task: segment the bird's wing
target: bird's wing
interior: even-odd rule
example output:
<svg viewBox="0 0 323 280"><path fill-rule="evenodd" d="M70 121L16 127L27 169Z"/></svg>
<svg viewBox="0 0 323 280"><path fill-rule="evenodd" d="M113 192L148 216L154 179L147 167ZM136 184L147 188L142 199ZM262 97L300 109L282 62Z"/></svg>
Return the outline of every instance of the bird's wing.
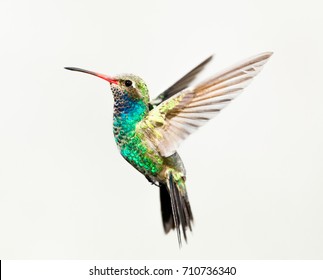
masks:
<svg viewBox="0 0 323 280"><path fill-rule="evenodd" d="M211 60L212 60L213 56L213 54L206 59L185 75L171 86L152 100L150 102L151 105L156 106L160 104L167 99L179 92L188 87L189 85L204 68Z"/></svg>
<svg viewBox="0 0 323 280"><path fill-rule="evenodd" d="M183 140L217 114L237 96L251 81L260 71L271 55L272 53L266 52L250 58L236 65L225 70L213 77L204 81L193 88L185 89L162 103L150 111L148 115L137 126L137 132L144 134L143 136L155 146L163 156L169 156L174 153Z"/></svg>

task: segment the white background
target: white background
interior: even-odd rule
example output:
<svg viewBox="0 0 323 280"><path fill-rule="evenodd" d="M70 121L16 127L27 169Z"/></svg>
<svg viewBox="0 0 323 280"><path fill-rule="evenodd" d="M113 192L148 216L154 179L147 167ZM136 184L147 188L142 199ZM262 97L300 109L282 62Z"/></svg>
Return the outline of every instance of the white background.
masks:
<svg viewBox="0 0 323 280"><path fill-rule="evenodd" d="M14 259L286 259L323 259L323 189L322 161L323 155L323 104L322 67L323 60L322 7L319 1L59 1L11 1L1 0L0 5L0 25L1 33L0 58L0 257ZM175 233L164 236L161 222L158 190L119 156L112 134L112 97L107 83L93 77L64 70L63 66L75 66L112 75L124 72L130 72L142 76L148 85L153 97L210 54L217 53L213 63L206 71L205 77L240 60L264 51L274 51L274 55L244 93L218 116L186 141L179 150L187 170L189 195L195 219L194 232L189 237L189 244L178 250Z"/></svg>

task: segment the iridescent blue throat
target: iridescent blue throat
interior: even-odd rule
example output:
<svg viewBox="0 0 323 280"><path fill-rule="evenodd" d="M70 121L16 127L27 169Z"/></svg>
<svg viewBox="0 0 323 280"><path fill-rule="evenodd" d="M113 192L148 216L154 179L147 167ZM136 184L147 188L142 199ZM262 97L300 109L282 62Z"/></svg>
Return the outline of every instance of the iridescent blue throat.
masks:
<svg viewBox="0 0 323 280"><path fill-rule="evenodd" d="M131 97L125 93L121 95L115 96L114 107L114 113L113 122L115 138L117 143L121 145L121 141L133 136L136 128L136 124L142 120L146 114L148 110L147 105L141 100L136 100Z"/></svg>

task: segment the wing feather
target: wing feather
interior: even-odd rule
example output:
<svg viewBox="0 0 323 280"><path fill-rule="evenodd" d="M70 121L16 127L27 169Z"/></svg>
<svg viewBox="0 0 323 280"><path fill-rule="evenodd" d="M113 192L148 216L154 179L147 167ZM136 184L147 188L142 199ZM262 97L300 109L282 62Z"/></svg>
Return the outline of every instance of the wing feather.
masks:
<svg viewBox="0 0 323 280"><path fill-rule="evenodd" d="M151 100L150 104L154 106L158 105L172 96L186 88L190 85L190 84L205 67L212 59L214 55L211 55L194 68L180 79L167 89L156 97L155 99Z"/></svg>
<svg viewBox="0 0 323 280"><path fill-rule="evenodd" d="M216 115L243 91L243 90L261 70L272 54L268 52L257 55L223 71L211 78L204 81L192 88L187 88L169 98L150 111L144 120L138 124L137 129L143 133L148 137L151 143L157 147L162 155L167 157L173 154L181 143L192 133Z"/></svg>

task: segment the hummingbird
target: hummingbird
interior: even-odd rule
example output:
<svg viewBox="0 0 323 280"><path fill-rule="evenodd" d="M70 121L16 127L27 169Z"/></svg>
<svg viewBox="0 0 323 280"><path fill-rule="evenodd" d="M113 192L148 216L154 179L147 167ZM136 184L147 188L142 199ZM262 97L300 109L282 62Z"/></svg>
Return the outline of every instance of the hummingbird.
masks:
<svg viewBox="0 0 323 280"><path fill-rule="evenodd" d="M261 70L272 54L271 52L265 52L247 59L193 86L191 85L197 76L213 58L213 55L207 58L155 98L150 100L148 87L142 78L132 74L126 74L111 76L73 67L65 67L65 69L90 74L109 82L114 101L113 114L113 132L116 144L123 158L147 178L149 182L159 187L163 228L166 234L172 230L176 230L180 247L183 237L187 243L187 230L192 231L193 216L187 192L185 167L177 151L181 143L190 135L216 115L243 91L244 89Z"/></svg>

